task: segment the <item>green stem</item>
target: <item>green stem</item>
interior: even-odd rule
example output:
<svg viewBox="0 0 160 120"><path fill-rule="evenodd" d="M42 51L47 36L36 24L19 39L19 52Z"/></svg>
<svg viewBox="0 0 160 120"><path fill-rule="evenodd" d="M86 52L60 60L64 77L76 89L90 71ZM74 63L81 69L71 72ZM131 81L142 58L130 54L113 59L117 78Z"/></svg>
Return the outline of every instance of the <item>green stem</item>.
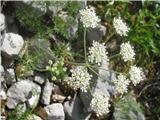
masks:
<svg viewBox="0 0 160 120"><path fill-rule="evenodd" d="M76 63L68 61L64 61L65 63L70 64L76 65L85 66L86 63Z"/></svg>
<svg viewBox="0 0 160 120"><path fill-rule="evenodd" d="M100 75L92 68L93 67L88 64L87 65L87 66L87 67L99 77L103 80L106 80L105 76L101 75ZM108 83L113 84L113 82L109 81L108 82Z"/></svg>
<svg viewBox="0 0 160 120"><path fill-rule="evenodd" d="M46 72L47 70L46 69L42 69L35 67L32 63L30 64L33 69L40 72Z"/></svg>
<svg viewBox="0 0 160 120"><path fill-rule="evenodd" d="M86 64L87 67L98 76L100 75L93 69L92 68L89 64Z"/></svg>
<svg viewBox="0 0 160 120"><path fill-rule="evenodd" d="M115 55L108 57L110 59L120 56L120 54L115 54Z"/></svg>
<svg viewBox="0 0 160 120"><path fill-rule="evenodd" d="M84 52L85 58L85 62L87 62L87 61L86 48L86 35L87 29L85 27L84 32Z"/></svg>
<svg viewBox="0 0 160 120"><path fill-rule="evenodd" d="M115 33L114 31L111 35L106 38L105 43L106 44L115 34Z"/></svg>
<svg viewBox="0 0 160 120"><path fill-rule="evenodd" d="M92 67L100 69L114 73L118 74L122 74L121 73L116 71L110 70L108 70L104 68L96 66L92 66Z"/></svg>

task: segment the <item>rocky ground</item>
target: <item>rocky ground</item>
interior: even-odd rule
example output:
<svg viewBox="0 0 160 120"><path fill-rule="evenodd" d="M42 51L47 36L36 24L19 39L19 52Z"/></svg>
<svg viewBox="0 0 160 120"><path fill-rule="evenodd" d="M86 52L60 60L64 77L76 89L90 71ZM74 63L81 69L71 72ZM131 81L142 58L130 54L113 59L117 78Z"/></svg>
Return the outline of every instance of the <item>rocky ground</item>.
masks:
<svg viewBox="0 0 160 120"><path fill-rule="evenodd" d="M18 6L22 6L28 3L24 2L16 2L6 3L2 2L5 4L1 10L0 16L1 46L1 63L0 70L1 90L0 94L1 104L1 120L16 120L11 117L10 113L14 116L18 114L22 114L29 109L29 116L27 120L98 120L94 113L92 113L90 106L90 102L93 96L89 93L79 92L81 91L76 92L71 89L64 83L58 83L50 81L50 75L46 71L34 70L29 71L22 72L25 68L19 62L22 58L25 52L26 45L28 41L28 35L35 34L27 31L21 28L17 23L17 18L8 14L13 9L17 9ZM159 80L154 80L157 81L153 83L147 82L140 84L135 92L137 95L139 94L138 100L143 103L145 107L149 107L146 105L148 101L144 94L151 94L148 89L155 86L155 90L159 91L158 85L160 85ZM108 81L104 81L100 78L97 77L97 82L95 86L94 91L101 91L104 93L114 95L114 87ZM87 38L89 41L93 40L98 40L105 36L107 31L105 25L100 25L95 29L93 29L87 33ZM111 111L109 114L108 119L112 119L119 120L124 117L121 109L118 105L114 108L111 107ZM132 116L133 120L145 120L145 115L139 112L130 110L129 116ZM33 6L33 9L41 14L48 12L57 15L63 9L59 8L58 11L49 10L47 11L37 8ZM106 71L99 70L99 74L105 74L106 79L111 80L115 79L115 75L111 72ZM52 58L52 56L40 59L38 66L41 66L38 68L44 68L48 62L49 58ZM78 22L68 29L70 32L71 36L74 36L78 30ZM49 41L48 43L42 43L44 50L40 50L40 52L45 52L45 50L50 50L52 45ZM150 102L159 102L158 97L160 92L155 92L155 95L157 98ZM34 53L34 44L32 44L30 48ZM157 117L151 117L146 120L152 119L159 118L158 114ZM131 101L135 102L135 97L131 96ZM139 93L145 86L146 88L143 92ZM55 35L51 41L57 39ZM23 74L23 77L18 77L21 75L21 71ZM14 113L12 112L16 110L19 111ZM26 120L22 117L20 120ZM148 111L147 114L152 112ZM159 71L159 68L156 70ZM11 7L10 9L7 7ZM158 77L155 79L159 79ZM154 92L153 90L150 91ZM154 95L151 96L154 97Z"/></svg>

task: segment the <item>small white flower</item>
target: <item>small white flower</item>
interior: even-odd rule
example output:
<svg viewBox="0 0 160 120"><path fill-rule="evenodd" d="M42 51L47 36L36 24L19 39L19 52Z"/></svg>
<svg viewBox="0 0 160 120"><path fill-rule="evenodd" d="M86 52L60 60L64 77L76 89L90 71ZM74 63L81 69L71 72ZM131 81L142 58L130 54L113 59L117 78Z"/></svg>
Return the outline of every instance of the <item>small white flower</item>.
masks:
<svg viewBox="0 0 160 120"><path fill-rule="evenodd" d="M101 64L103 60L108 61L109 61L107 56L108 52L107 54L105 45L95 41L93 41L93 43L92 47L89 48L89 57L88 55L89 62L93 63L97 63L99 66Z"/></svg>
<svg viewBox="0 0 160 120"><path fill-rule="evenodd" d="M99 21L100 23L100 20L96 15L95 11L93 7L86 7L85 9L81 10L80 11L80 20L83 24L83 27L87 28L91 28L89 27L93 28L97 27L98 23Z"/></svg>
<svg viewBox="0 0 160 120"><path fill-rule="evenodd" d="M134 49L130 44L129 42L125 43L122 43L120 47L120 55L121 53L123 60L124 58L125 63L127 61L131 61L135 59L135 54Z"/></svg>
<svg viewBox="0 0 160 120"><path fill-rule="evenodd" d="M125 22L122 22L124 21L120 18L122 17L117 17L113 19L113 25L117 33L121 36L128 36L127 33L129 32L130 28L129 29Z"/></svg>
<svg viewBox="0 0 160 120"><path fill-rule="evenodd" d="M139 83L140 83L140 81L144 80L144 74L142 70L142 68L134 66L131 66L129 73L130 77L130 79L134 85L134 86Z"/></svg>
<svg viewBox="0 0 160 120"><path fill-rule="evenodd" d="M113 81L115 85L115 88L118 93L122 94L126 92L127 92L127 88L129 84L130 81L126 78L127 77L122 74L121 74L119 75L118 75L117 79L116 79Z"/></svg>
<svg viewBox="0 0 160 120"><path fill-rule="evenodd" d="M76 68L71 70L72 76L70 77L68 81L71 86L75 89L76 89L76 90L80 88L83 92L87 92L87 90L89 86L90 83L89 83L91 79L92 75L91 75L88 73L86 68L82 66L80 66L76 67Z"/></svg>
<svg viewBox="0 0 160 120"><path fill-rule="evenodd" d="M91 105L91 107L93 110L97 115L98 116L102 116L107 114L108 112L109 114L109 106L110 108L109 99L110 98L109 94L107 95L101 92L95 92L93 96L93 98L90 105Z"/></svg>

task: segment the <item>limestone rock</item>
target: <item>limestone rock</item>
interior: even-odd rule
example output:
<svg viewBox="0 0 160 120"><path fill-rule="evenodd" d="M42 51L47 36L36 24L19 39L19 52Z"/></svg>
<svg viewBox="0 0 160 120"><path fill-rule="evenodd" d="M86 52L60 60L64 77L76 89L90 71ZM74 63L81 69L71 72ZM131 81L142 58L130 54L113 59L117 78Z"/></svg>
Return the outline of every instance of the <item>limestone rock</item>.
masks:
<svg viewBox="0 0 160 120"><path fill-rule="evenodd" d="M4 69L2 65L0 65L0 81L3 82L4 82Z"/></svg>
<svg viewBox="0 0 160 120"><path fill-rule="evenodd" d="M3 52L10 56L14 55L18 55L24 44L24 40L23 40L22 36L21 36L17 34L11 33L6 33L4 39L3 43L2 44L2 49L1 47L2 51Z"/></svg>
<svg viewBox="0 0 160 120"><path fill-rule="evenodd" d="M41 91L41 90L40 86L39 86L33 82L29 80L22 80L14 84L8 89L7 94L8 99L7 100L7 106L10 110L11 109L15 108L18 103L22 103L28 101L26 100L30 99L33 94L35 94L36 91L37 95L40 95Z"/></svg>
<svg viewBox="0 0 160 120"><path fill-rule="evenodd" d="M44 87L42 95L41 102L42 103L46 105L50 104L50 101L53 88L53 83L51 83L48 81L47 81Z"/></svg>
<svg viewBox="0 0 160 120"><path fill-rule="evenodd" d="M34 93L36 94L32 95L33 96L29 99L28 99L27 103L28 107L32 108L33 107L34 107L38 104L39 100L39 94Z"/></svg>
<svg viewBox="0 0 160 120"><path fill-rule="evenodd" d="M1 12L0 14L0 31L3 31L5 28L5 17Z"/></svg>
<svg viewBox="0 0 160 120"><path fill-rule="evenodd" d="M98 25L96 28L92 29L91 30L87 32L87 39L90 41L96 40L97 41L101 40L104 35L105 37L106 31L106 27L102 25Z"/></svg>
<svg viewBox="0 0 160 120"><path fill-rule="evenodd" d="M26 119L29 120L43 120L38 116L33 114L31 115Z"/></svg>
<svg viewBox="0 0 160 120"><path fill-rule="evenodd" d="M43 85L46 80L45 76L43 75L45 74L36 73L34 79L34 81L41 85Z"/></svg>
<svg viewBox="0 0 160 120"><path fill-rule="evenodd" d="M50 105L49 105L44 108L48 116L48 120L65 120L65 116L63 108L63 105L60 103L54 103Z"/></svg>
<svg viewBox="0 0 160 120"><path fill-rule="evenodd" d="M10 68L6 70L5 75L5 81L7 85L11 85L16 82L14 69Z"/></svg>
<svg viewBox="0 0 160 120"><path fill-rule="evenodd" d="M2 89L0 91L0 100L6 100L7 98L6 92Z"/></svg>
<svg viewBox="0 0 160 120"><path fill-rule="evenodd" d="M5 37L6 30L5 17L1 12L0 15L0 33L1 31L0 40L1 41L0 46L1 46L4 40L4 35Z"/></svg>
<svg viewBox="0 0 160 120"><path fill-rule="evenodd" d="M64 110L66 114L66 119L69 120L89 120L90 113L89 115L87 112L87 114L83 112L83 104L81 100L77 95L72 101L66 101L64 104Z"/></svg>

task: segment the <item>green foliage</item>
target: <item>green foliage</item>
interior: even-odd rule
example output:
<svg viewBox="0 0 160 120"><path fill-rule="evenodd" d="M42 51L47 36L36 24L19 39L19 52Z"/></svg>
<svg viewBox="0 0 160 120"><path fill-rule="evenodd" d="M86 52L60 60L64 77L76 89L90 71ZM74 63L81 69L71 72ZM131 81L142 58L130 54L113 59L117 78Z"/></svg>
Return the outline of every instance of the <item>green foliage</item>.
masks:
<svg viewBox="0 0 160 120"><path fill-rule="evenodd" d="M158 57L160 54L160 27L160 4L154 1L136 1L129 2L115 1L113 5L110 5L106 3L104 5L104 10L99 13L102 17L103 21L107 22L108 31L108 35L106 36L113 36L111 38L115 38L118 42L123 42L130 41L131 44L133 44L136 52L136 58L137 56L136 64L141 65L139 66L148 67L151 63L152 65L153 58ZM119 16L119 15L122 17L123 21L127 23L130 28L130 30L127 37L120 37L120 36L116 34L113 26L113 18ZM115 33L114 35L111 34Z"/></svg>
<svg viewBox="0 0 160 120"><path fill-rule="evenodd" d="M23 112L22 109L24 108L20 108L18 105L14 110L9 112L7 120L28 120L29 115L31 115L33 111L33 109L28 109Z"/></svg>
<svg viewBox="0 0 160 120"><path fill-rule="evenodd" d="M66 58L71 58L72 60L73 56L72 58L72 54L70 50L70 44L68 43L62 42L58 41L60 42L55 43L52 49L53 53L54 51L55 56L57 56L59 58L63 57L62 58L68 57Z"/></svg>
<svg viewBox="0 0 160 120"><path fill-rule="evenodd" d="M135 98L134 98L133 94L129 93L127 95L120 99L115 103L114 118L116 120L135 120L139 119L140 120L144 120L144 117L143 112L139 103L137 103Z"/></svg>
<svg viewBox="0 0 160 120"><path fill-rule="evenodd" d="M145 2L145 3L142 8L142 9L138 11L139 12L135 14L136 18L137 19L133 22L132 20L132 25L131 30L128 36L128 40L129 40L136 45L138 45L139 50L137 51L139 52L146 53L144 54L151 55L152 53L156 54L160 54L160 47L159 49L160 43L160 33L159 28L160 30L160 24L158 22L160 19L160 17L158 13L160 13L160 5L159 5L155 3L149 2ZM152 6L156 8L149 11L148 6ZM128 16L131 17L131 15Z"/></svg>
<svg viewBox="0 0 160 120"><path fill-rule="evenodd" d="M47 70L50 71L50 72L52 76L52 80L55 81L63 80L65 78L67 69L68 68L64 67L64 60L62 59L58 61L57 60L54 64L53 61L49 60L48 64L49 62L49 66L46 67Z"/></svg>
<svg viewBox="0 0 160 120"><path fill-rule="evenodd" d="M31 6L26 6L23 8L20 7L20 8L16 10L16 16L21 24L23 26L29 30L37 34L36 35L36 36L42 38L42 37L44 38L48 38L49 36L53 31L53 25L50 26L46 25L45 20L44 21L43 16L36 13ZM31 11L33 12L30 12Z"/></svg>
<svg viewBox="0 0 160 120"><path fill-rule="evenodd" d="M64 18L60 17L57 16L53 18L55 26L54 27L55 32L59 33L59 34L65 38L69 39L71 36L70 31L69 33L69 28L72 24L73 26L74 21L75 22L73 17L69 16L66 15L66 18L62 19ZM65 16L64 14L63 16Z"/></svg>
<svg viewBox="0 0 160 120"><path fill-rule="evenodd" d="M56 58L53 52L51 51L50 46L50 42L45 39L30 39L30 43L29 41L27 49L23 57L20 62L21 62L22 65L26 66L27 69L30 70L45 71L45 68L48 63L48 60L52 60L56 59Z"/></svg>
<svg viewBox="0 0 160 120"><path fill-rule="evenodd" d="M58 17L58 16L53 17L53 19L50 19L50 24L47 23L49 22L45 20L45 16L49 14L38 14L31 5L32 4L27 5L22 8L23 7L18 7L20 8L16 10L16 16L21 24L22 25L29 30L35 33L36 34L36 38L48 38L55 32L59 33L63 37L69 39L69 38L74 36L70 35L70 33L69 29L72 25L76 24L76 20L75 18L80 8L81 8L82 2L66 2L48 1L44 1L40 3L46 5L45 9L46 8L47 10L50 6L54 7L55 11L54 9L53 12L57 11L59 8L57 7L60 7L67 11L67 18L61 18L65 15L62 15L62 17ZM49 17L52 18L52 16ZM33 12L30 12L31 11Z"/></svg>
<svg viewBox="0 0 160 120"><path fill-rule="evenodd" d="M82 4L85 4L83 2L79 1L68 1L66 5L65 4L66 8L67 12L68 10L68 14L75 17L78 13L81 8L82 8Z"/></svg>

